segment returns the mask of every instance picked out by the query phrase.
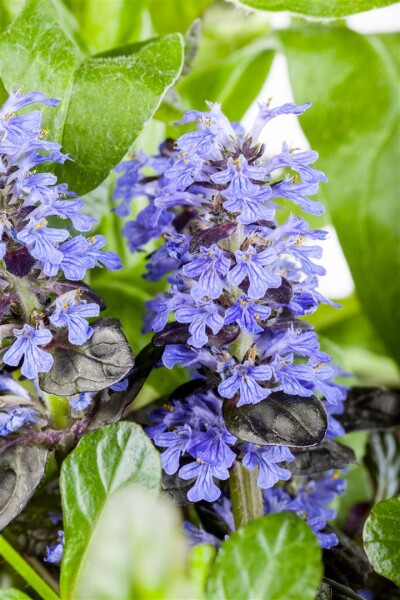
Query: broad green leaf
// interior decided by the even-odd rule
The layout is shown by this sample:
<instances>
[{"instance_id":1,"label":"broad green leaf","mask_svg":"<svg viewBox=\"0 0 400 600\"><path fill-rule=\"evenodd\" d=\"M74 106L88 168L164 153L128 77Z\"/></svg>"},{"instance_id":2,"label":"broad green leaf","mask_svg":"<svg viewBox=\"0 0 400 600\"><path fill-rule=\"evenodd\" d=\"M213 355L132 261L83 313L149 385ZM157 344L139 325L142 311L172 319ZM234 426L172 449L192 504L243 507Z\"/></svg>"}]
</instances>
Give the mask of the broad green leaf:
<instances>
[{"instance_id":1,"label":"broad green leaf","mask_svg":"<svg viewBox=\"0 0 400 600\"><path fill-rule=\"evenodd\" d=\"M11 22L17 15L22 8L25 0L0 0L0 32L4 30Z\"/></svg>"},{"instance_id":2,"label":"broad green leaf","mask_svg":"<svg viewBox=\"0 0 400 600\"><path fill-rule=\"evenodd\" d=\"M181 36L176 34L126 47L120 52L115 50L112 56L90 57L84 54L68 30L63 30L66 8L56 0L28 0L22 12L0 39L0 74L5 87L14 89L23 84L26 91L36 89L61 100L57 109L44 109L44 125L49 131L48 137L61 143L65 152L69 153L74 160L57 167L56 172L74 191L83 194L98 186L106 177L112 168L120 161L144 126L156 110L165 92L175 81L181 70L183 58L183 46Z\"/></svg>"},{"instance_id":3,"label":"broad green leaf","mask_svg":"<svg viewBox=\"0 0 400 600\"><path fill-rule=\"evenodd\" d=\"M256 598L260 600L314 600L322 574L321 550L315 536L303 520L293 514L283 513L262 517L253 521L241 528L222 544L221 549L211 570L207 593L209 600L231 600L238 598L245 600Z\"/></svg>"},{"instance_id":4,"label":"broad green leaf","mask_svg":"<svg viewBox=\"0 0 400 600\"><path fill-rule=\"evenodd\" d=\"M31 598L21 591L15 588L8 588L4 589L0 589L0 600L31 600L29 599Z\"/></svg>"},{"instance_id":5,"label":"broad green leaf","mask_svg":"<svg viewBox=\"0 0 400 600\"><path fill-rule=\"evenodd\" d=\"M114 496L100 517L86 558L84 567L78 579L74 600L102 600L143 599L164 600L184 598L194 598L194 588L190 584L185 573L186 563L187 543L184 536L178 510L162 496L157 497L131 484Z\"/></svg>"},{"instance_id":6,"label":"broad green leaf","mask_svg":"<svg viewBox=\"0 0 400 600\"><path fill-rule=\"evenodd\" d=\"M290 11L297 14L326 18L336 18L366 11L376 8L387 6L394 3L392 0L240 0L240 3L258 10L273 11Z\"/></svg>"},{"instance_id":7,"label":"broad green leaf","mask_svg":"<svg viewBox=\"0 0 400 600\"><path fill-rule=\"evenodd\" d=\"M140 427L132 423L120 422L84 436L74 451L67 457L62 466L60 483L62 499L66 542L61 572L61 586L63 598L76 598L76 587L85 567L88 554L91 549L98 522L113 494L130 482L136 484L155 492L160 488L161 472L159 455L146 435Z\"/></svg>"},{"instance_id":8,"label":"broad green leaf","mask_svg":"<svg viewBox=\"0 0 400 600\"><path fill-rule=\"evenodd\" d=\"M222 5L214 5L207 10L201 24L199 47L188 74L182 77L176 87L180 102L172 106L162 105L163 113L169 108L169 113L156 115L168 122L180 120L182 111L188 109L204 110L206 101L221 102L225 113L230 119L240 120L260 91L268 74L274 54L271 41L265 37L269 30L268 18L263 15L249 14L226 3ZM170 132L176 136L184 132L181 127Z\"/></svg>"},{"instance_id":9,"label":"broad green leaf","mask_svg":"<svg viewBox=\"0 0 400 600\"><path fill-rule=\"evenodd\" d=\"M354 278L358 296L367 315L381 339L394 357L400 360L400 347L398 343L400 279L396 276L400 271L400 256L398 250L398 209L399 169L398 118L399 106L398 79L396 64L400 53L395 51L399 37L395 34L365 37L342 27L325 27L310 25L294 31L280 33L285 48L294 95L297 102L312 101L314 106L302 117L301 124L311 144L320 154L319 167L326 172L330 182L324 186L327 205Z\"/></svg>"},{"instance_id":10,"label":"broad green leaf","mask_svg":"<svg viewBox=\"0 0 400 600\"><path fill-rule=\"evenodd\" d=\"M400 527L400 496L383 501L375 505L365 524L363 533L364 547L369 560L374 568L378 573L400 585L400 547L398 535Z\"/></svg>"},{"instance_id":11,"label":"broad green leaf","mask_svg":"<svg viewBox=\"0 0 400 600\"><path fill-rule=\"evenodd\" d=\"M148 4L148 0L114 0L110 1L88 0L62 0L75 17L80 26L80 33L89 50L94 53L99 52L138 41L144 25L144 10Z\"/></svg>"},{"instance_id":12,"label":"broad green leaf","mask_svg":"<svg viewBox=\"0 0 400 600\"><path fill-rule=\"evenodd\" d=\"M209 5L211 4L212 0L149 0L149 6L151 18L155 30L158 35L163 35L176 31L184 33L188 30L194 20L202 15Z\"/></svg>"}]
</instances>

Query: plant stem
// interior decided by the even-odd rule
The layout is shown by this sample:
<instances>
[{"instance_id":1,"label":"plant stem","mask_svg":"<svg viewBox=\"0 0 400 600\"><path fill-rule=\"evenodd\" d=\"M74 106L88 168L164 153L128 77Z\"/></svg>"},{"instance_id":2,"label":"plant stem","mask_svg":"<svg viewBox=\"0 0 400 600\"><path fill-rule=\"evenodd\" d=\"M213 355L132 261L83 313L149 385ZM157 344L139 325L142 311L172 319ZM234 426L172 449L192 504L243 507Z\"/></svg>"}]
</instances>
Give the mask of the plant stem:
<instances>
[{"instance_id":1,"label":"plant stem","mask_svg":"<svg viewBox=\"0 0 400 600\"><path fill-rule=\"evenodd\" d=\"M258 474L256 470L250 471L245 468L241 463L236 462L231 472L229 481L232 506L236 529L254 519L264 514L262 490L258 487L257 482Z\"/></svg>"},{"instance_id":2,"label":"plant stem","mask_svg":"<svg viewBox=\"0 0 400 600\"><path fill-rule=\"evenodd\" d=\"M28 563L22 557L5 539L4 537L0 535L0 554L6 562L8 562L15 571L24 578L27 583L45 600L59 600L59 597Z\"/></svg>"},{"instance_id":3,"label":"plant stem","mask_svg":"<svg viewBox=\"0 0 400 600\"><path fill-rule=\"evenodd\" d=\"M30 318L34 309L38 308L38 300L36 296L31 289L29 280L25 278L21 278L9 275L12 279L13 288L19 299L19 304L21 307L24 319L26 323L30 324Z\"/></svg>"}]
</instances>

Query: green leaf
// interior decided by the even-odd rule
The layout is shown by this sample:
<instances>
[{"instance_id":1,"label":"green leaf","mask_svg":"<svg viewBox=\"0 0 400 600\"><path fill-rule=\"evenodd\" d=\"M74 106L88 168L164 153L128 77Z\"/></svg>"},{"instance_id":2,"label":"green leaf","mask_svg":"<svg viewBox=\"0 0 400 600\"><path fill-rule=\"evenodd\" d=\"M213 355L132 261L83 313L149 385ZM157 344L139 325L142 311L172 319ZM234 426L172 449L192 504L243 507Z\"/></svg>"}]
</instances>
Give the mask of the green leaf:
<instances>
[{"instance_id":1,"label":"green leaf","mask_svg":"<svg viewBox=\"0 0 400 600\"><path fill-rule=\"evenodd\" d=\"M231 120L240 120L260 91L268 74L274 55L274 51L271 40L266 37L269 27L267 17L263 15L247 14L226 3L214 5L207 10L202 21L199 47L188 74L180 79L175 89L179 96L179 101L172 105L164 103L157 117L169 122L180 119L182 111L190 108L201 110L205 109L205 101L221 102L225 113ZM180 135L184 132L181 127L170 131L173 135Z\"/></svg>"},{"instance_id":2,"label":"green leaf","mask_svg":"<svg viewBox=\"0 0 400 600\"><path fill-rule=\"evenodd\" d=\"M84 436L74 451L67 457L62 466L60 483L62 499L66 542L61 572L61 586L63 598L76 598L76 587L86 563L87 557L92 545L98 522L113 494L128 483L135 483L155 492L160 488L161 472L159 455L146 435L140 427L132 423L120 422ZM107 540L106 548L111 548Z\"/></svg>"},{"instance_id":3,"label":"green leaf","mask_svg":"<svg viewBox=\"0 0 400 600\"><path fill-rule=\"evenodd\" d=\"M378 573L400 585L400 547L398 539L398 532L400 528L400 496L383 501L375 505L365 524L363 533L364 547L371 564Z\"/></svg>"},{"instance_id":4,"label":"green leaf","mask_svg":"<svg viewBox=\"0 0 400 600\"><path fill-rule=\"evenodd\" d=\"M326 18L336 18L369 10L386 6L393 4L393 0L239 0L243 4L258 10L273 11L290 11L297 14Z\"/></svg>"},{"instance_id":5,"label":"green leaf","mask_svg":"<svg viewBox=\"0 0 400 600\"><path fill-rule=\"evenodd\" d=\"M194 598L193 590L185 574L187 546L180 519L179 511L163 497L157 497L134 485L129 485L114 496L100 517L87 556L84 567L78 579L74 600L115 600L141 598L160 600L168 600L172 598Z\"/></svg>"},{"instance_id":6,"label":"green leaf","mask_svg":"<svg viewBox=\"0 0 400 600\"><path fill-rule=\"evenodd\" d=\"M29 599L31 598L21 591L15 588L9 588L5 589L0 589L0 600L31 600Z\"/></svg>"},{"instance_id":7,"label":"green leaf","mask_svg":"<svg viewBox=\"0 0 400 600\"><path fill-rule=\"evenodd\" d=\"M99 52L138 41L144 25L144 11L149 0L115 0L111 2L95 0L62 0L75 17L80 26L80 31L82 38L91 52Z\"/></svg>"},{"instance_id":8,"label":"green leaf","mask_svg":"<svg viewBox=\"0 0 400 600\"><path fill-rule=\"evenodd\" d=\"M207 594L210 600L234 599L249 600L253 598L260 600L299 600L314 600L322 575L321 550L315 536L303 520L292 514L282 513L262 517L253 521L241 528L222 544L221 549L211 570Z\"/></svg>"},{"instance_id":9,"label":"green leaf","mask_svg":"<svg viewBox=\"0 0 400 600\"><path fill-rule=\"evenodd\" d=\"M324 187L328 208L354 278L358 295L366 313L388 350L400 361L400 350L397 332L400 327L398 305L400 281L395 275L400 271L400 255L398 251L398 207L397 194L400 183L398 129L399 102L396 45L400 36L394 34L364 37L343 27L325 27L310 25L294 31L282 32L280 36L285 47L294 94L296 102L313 101L313 106L300 120L311 145L321 156L317 166L326 172L329 182Z\"/></svg>"},{"instance_id":10,"label":"green leaf","mask_svg":"<svg viewBox=\"0 0 400 600\"><path fill-rule=\"evenodd\" d=\"M0 73L5 87L14 89L23 84L26 91L36 89L61 100L57 109L44 109L44 125L49 131L49 138L62 144L63 151L69 153L73 160L57 167L56 172L62 181L67 182L74 191L83 194L95 188L105 179L112 168L120 161L144 126L158 107L165 92L175 81L181 70L183 59L183 43L180 35L176 34L126 47L108 56L89 57L83 53L69 31L63 28L65 20L60 12L66 9L56 0L28 0L23 11L0 39Z\"/></svg>"},{"instance_id":11,"label":"green leaf","mask_svg":"<svg viewBox=\"0 0 400 600\"><path fill-rule=\"evenodd\" d=\"M168 33L178 31L184 34L195 19L201 16L210 4L212 0L171 0L167 1L151 0L149 6L151 17L155 30L158 35L164 35Z\"/></svg>"}]
</instances>

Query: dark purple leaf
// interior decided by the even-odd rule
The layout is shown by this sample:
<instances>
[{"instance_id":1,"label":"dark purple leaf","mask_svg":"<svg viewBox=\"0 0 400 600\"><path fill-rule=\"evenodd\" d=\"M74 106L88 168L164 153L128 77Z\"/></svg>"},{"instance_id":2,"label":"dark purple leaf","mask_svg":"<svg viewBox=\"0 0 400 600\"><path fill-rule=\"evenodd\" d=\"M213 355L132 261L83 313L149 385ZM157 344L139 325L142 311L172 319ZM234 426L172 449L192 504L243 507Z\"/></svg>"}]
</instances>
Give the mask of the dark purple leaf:
<instances>
[{"instance_id":1,"label":"dark purple leaf","mask_svg":"<svg viewBox=\"0 0 400 600\"><path fill-rule=\"evenodd\" d=\"M191 241L189 249L191 253L197 252L201 245L202 246L209 247L214 244L222 240L227 238L232 235L235 231L237 227L236 223L233 222L221 225L220 225L207 229L201 231L194 235Z\"/></svg>"},{"instance_id":2,"label":"dark purple leaf","mask_svg":"<svg viewBox=\"0 0 400 600\"><path fill-rule=\"evenodd\" d=\"M223 413L228 430L241 440L260 445L283 445L291 447L304 447L317 445L324 437L327 427L327 415L322 402L315 397L305 398L297 396L290 396L281 392L274 392L266 399L254 405L245 405L237 408L234 403L225 401L223 407Z\"/></svg>"},{"instance_id":3,"label":"dark purple leaf","mask_svg":"<svg viewBox=\"0 0 400 600\"><path fill-rule=\"evenodd\" d=\"M372 568L363 549L359 546L348 536L338 529L328 525L327 532L333 532L339 537L339 544L324 552L325 573L327 577L331 578L343 585L348 586L356 590L367 587L368 576L372 573Z\"/></svg>"},{"instance_id":4,"label":"dark purple leaf","mask_svg":"<svg viewBox=\"0 0 400 600\"><path fill-rule=\"evenodd\" d=\"M400 393L396 390L385 390L380 388L368 387L354 387L349 391L345 405L345 411L343 415L339 417L344 427L347 431L367 429L391 429L400 424Z\"/></svg>"},{"instance_id":5,"label":"dark purple leaf","mask_svg":"<svg viewBox=\"0 0 400 600\"><path fill-rule=\"evenodd\" d=\"M292 452L295 457L295 461L288 463L287 468L291 471L293 475L310 475L333 469L340 469L345 467L352 463L356 460L354 453L351 449L336 442L328 440L324 440L316 446L304 449L294 449Z\"/></svg>"},{"instance_id":6,"label":"dark purple leaf","mask_svg":"<svg viewBox=\"0 0 400 600\"><path fill-rule=\"evenodd\" d=\"M40 385L43 390L49 393L68 396L87 391L100 391L119 381L126 376L133 367L134 361L131 349L122 330L119 319L104 318L97 321L92 324L94 332L91 338L81 346L72 345L64 338L55 336L48 348L54 357L54 363L49 373L41 373L40 378Z\"/></svg>"},{"instance_id":7,"label":"dark purple leaf","mask_svg":"<svg viewBox=\"0 0 400 600\"><path fill-rule=\"evenodd\" d=\"M13 247L8 247L7 252L3 259L9 272L17 277L21 278L27 276L30 272L36 261L29 253L26 247L21 245Z\"/></svg>"},{"instance_id":8,"label":"dark purple leaf","mask_svg":"<svg viewBox=\"0 0 400 600\"><path fill-rule=\"evenodd\" d=\"M1 452L1 445L0 448L0 532L4 529L24 508L32 496L42 480L44 474L48 450L41 446L21 446L13 445Z\"/></svg>"}]
</instances>

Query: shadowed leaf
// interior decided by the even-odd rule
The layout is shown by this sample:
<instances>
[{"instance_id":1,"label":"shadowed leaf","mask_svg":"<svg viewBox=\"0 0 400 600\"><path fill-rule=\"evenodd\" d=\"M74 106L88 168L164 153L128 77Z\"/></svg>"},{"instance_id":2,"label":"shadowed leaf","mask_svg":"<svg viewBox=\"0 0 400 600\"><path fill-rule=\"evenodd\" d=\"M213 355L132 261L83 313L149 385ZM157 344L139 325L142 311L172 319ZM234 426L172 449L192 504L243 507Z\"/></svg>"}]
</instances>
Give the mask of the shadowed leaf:
<instances>
[{"instance_id":1,"label":"shadowed leaf","mask_svg":"<svg viewBox=\"0 0 400 600\"><path fill-rule=\"evenodd\" d=\"M24 447L14 445L0 453L0 531L4 529L24 508L32 496L42 480L44 473L48 451L44 447L36 446L28 446Z\"/></svg>"},{"instance_id":2,"label":"shadowed leaf","mask_svg":"<svg viewBox=\"0 0 400 600\"><path fill-rule=\"evenodd\" d=\"M305 398L287 395L282 392L271 393L267 399L257 404L238 407L229 402L224 402L223 413L227 428L234 435L240 439L254 444L265 445L284 445L292 447L314 446L323 439L327 428L327 416L322 402L315 397Z\"/></svg>"},{"instance_id":3,"label":"shadowed leaf","mask_svg":"<svg viewBox=\"0 0 400 600\"><path fill-rule=\"evenodd\" d=\"M94 332L91 338L81 346L75 346L64 340L51 349L54 360L54 363L49 373L42 373L40 377L40 384L42 389L49 393L68 396L87 391L99 391L121 380L133 367L134 361L131 349L123 333L118 319L104 318L93 323Z\"/></svg>"}]
</instances>

